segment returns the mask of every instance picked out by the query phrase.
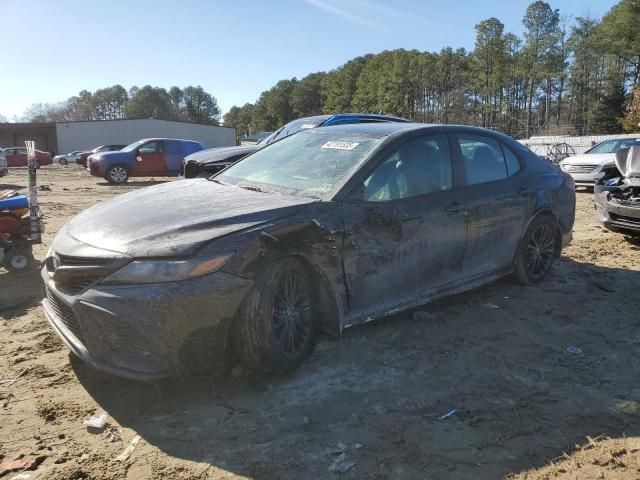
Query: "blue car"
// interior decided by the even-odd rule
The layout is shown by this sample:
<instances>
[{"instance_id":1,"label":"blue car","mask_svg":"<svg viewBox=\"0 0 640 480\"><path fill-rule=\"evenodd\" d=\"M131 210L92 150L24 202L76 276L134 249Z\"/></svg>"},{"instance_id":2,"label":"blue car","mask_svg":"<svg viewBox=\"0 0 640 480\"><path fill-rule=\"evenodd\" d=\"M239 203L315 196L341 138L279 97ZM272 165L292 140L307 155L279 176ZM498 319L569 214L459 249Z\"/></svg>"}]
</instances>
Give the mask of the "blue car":
<instances>
[{"instance_id":1,"label":"blue car","mask_svg":"<svg viewBox=\"0 0 640 480\"><path fill-rule=\"evenodd\" d=\"M89 156L87 163L87 168L92 175L104 178L111 183L118 184L126 182L129 177L152 176L175 176L179 175L183 159L190 154L203 150L203 145L199 142L188 140L164 138L150 138L140 140L129 145L119 151L101 152Z\"/></svg>"},{"instance_id":2,"label":"blue car","mask_svg":"<svg viewBox=\"0 0 640 480\"><path fill-rule=\"evenodd\" d=\"M200 152L185 159L183 173L186 178L207 177L223 169L250 154L277 141L303 130L320 127L339 125L369 123L409 122L409 120L399 117L381 114L357 113L341 113L337 114L306 117L291 121L255 145L246 145L235 147L213 148Z\"/></svg>"}]
</instances>

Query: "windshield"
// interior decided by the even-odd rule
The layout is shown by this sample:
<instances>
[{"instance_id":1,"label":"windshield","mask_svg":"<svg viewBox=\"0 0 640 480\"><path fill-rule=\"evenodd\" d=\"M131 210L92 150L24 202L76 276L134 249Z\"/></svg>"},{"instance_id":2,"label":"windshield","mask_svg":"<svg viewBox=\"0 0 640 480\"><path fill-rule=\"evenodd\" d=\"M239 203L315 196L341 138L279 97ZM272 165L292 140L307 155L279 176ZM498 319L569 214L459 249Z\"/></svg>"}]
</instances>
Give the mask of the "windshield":
<instances>
[{"instance_id":1,"label":"windshield","mask_svg":"<svg viewBox=\"0 0 640 480\"><path fill-rule=\"evenodd\" d=\"M143 140L139 140L121 149L121 151L129 152L134 150L144 143L144 141Z\"/></svg>"},{"instance_id":2,"label":"windshield","mask_svg":"<svg viewBox=\"0 0 640 480\"><path fill-rule=\"evenodd\" d=\"M261 145L267 145L287 137L302 130L318 127L326 118L322 117L319 118L293 120L272 134L263 141Z\"/></svg>"},{"instance_id":3,"label":"windshield","mask_svg":"<svg viewBox=\"0 0 640 480\"><path fill-rule=\"evenodd\" d=\"M601 143L595 146L591 149L585 153L592 154L600 154L613 153L620 149L630 147L639 140L634 138L630 138L628 139L620 139L608 140Z\"/></svg>"},{"instance_id":4,"label":"windshield","mask_svg":"<svg viewBox=\"0 0 640 480\"><path fill-rule=\"evenodd\" d=\"M359 166L362 162L383 140L384 136L373 135L357 132L334 131L325 129L314 129L284 139L247 157L213 178L214 180L249 189L320 198L335 189L337 185Z\"/></svg>"}]
</instances>

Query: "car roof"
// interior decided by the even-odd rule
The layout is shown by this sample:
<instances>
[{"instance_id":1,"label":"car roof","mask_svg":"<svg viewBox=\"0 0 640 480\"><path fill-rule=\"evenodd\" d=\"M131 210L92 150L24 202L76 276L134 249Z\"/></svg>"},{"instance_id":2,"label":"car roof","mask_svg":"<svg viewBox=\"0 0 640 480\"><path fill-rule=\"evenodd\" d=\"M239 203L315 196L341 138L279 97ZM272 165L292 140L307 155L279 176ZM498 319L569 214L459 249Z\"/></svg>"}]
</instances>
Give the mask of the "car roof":
<instances>
[{"instance_id":1,"label":"car roof","mask_svg":"<svg viewBox=\"0 0 640 480\"><path fill-rule=\"evenodd\" d=\"M381 122L379 123L366 123L344 124L328 126L322 127L321 131L342 131L350 133L365 133L374 135L387 136L402 131L444 129L456 129L484 134L491 134L496 136L510 138L502 133L497 131L484 128L465 125L441 124L414 123L408 122ZM317 129L310 129L307 131L312 131Z\"/></svg>"},{"instance_id":2,"label":"car roof","mask_svg":"<svg viewBox=\"0 0 640 480\"><path fill-rule=\"evenodd\" d=\"M155 137L153 138L145 138L138 140L141 141L147 141L162 140L166 141L167 140L177 141L184 142L197 143L201 143L201 142L193 140L183 139L174 138L160 137Z\"/></svg>"},{"instance_id":3,"label":"car roof","mask_svg":"<svg viewBox=\"0 0 640 480\"><path fill-rule=\"evenodd\" d=\"M291 122L303 122L305 121L317 123L321 123L330 119L333 120L352 117L375 119L409 123L410 121L404 118L385 114L373 113L366 113L358 112L360 113L340 112L342 113L320 115L303 117L294 120Z\"/></svg>"}]
</instances>

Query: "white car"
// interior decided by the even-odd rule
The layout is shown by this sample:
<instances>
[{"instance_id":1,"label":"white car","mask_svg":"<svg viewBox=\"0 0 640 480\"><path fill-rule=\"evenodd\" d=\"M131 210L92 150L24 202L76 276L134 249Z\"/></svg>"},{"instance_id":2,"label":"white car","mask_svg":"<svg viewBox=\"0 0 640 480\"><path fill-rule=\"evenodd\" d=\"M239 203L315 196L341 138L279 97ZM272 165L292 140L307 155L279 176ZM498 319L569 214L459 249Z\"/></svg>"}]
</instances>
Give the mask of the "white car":
<instances>
[{"instance_id":1,"label":"white car","mask_svg":"<svg viewBox=\"0 0 640 480\"><path fill-rule=\"evenodd\" d=\"M81 153L81 151L74 151L67 154L61 155L57 155L53 157L53 163L58 163L61 165L73 164L76 162L77 154Z\"/></svg>"},{"instance_id":2,"label":"white car","mask_svg":"<svg viewBox=\"0 0 640 480\"><path fill-rule=\"evenodd\" d=\"M577 186L593 187L597 177L602 171L605 166L613 164L615 160L615 152L623 148L626 148L636 144L640 144L640 138L617 138L603 141L582 154L572 156L565 159L560 162L560 168L571 176Z\"/></svg>"},{"instance_id":3,"label":"white car","mask_svg":"<svg viewBox=\"0 0 640 480\"><path fill-rule=\"evenodd\" d=\"M1 147L0 149L0 177L4 176L8 174L8 165L6 155L3 149Z\"/></svg>"}]
</instances>

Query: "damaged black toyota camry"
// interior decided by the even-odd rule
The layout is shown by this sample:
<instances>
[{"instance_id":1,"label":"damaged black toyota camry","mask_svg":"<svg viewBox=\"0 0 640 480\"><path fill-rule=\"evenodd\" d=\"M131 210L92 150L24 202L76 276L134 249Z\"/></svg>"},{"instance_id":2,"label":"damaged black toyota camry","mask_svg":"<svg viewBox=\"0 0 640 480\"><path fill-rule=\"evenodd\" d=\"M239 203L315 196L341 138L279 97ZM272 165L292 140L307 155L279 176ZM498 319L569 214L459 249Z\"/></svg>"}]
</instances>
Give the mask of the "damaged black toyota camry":
<instances>
[{"instance_id":1,"label":"damaged black toyota camry","mask_svg":"<svg viewBox=\"0 0 640 480\"><path fill-rule=\"evenodd\" d=\"M575 206L573 179L504 134L472 127L390 123L346 125L302 131L253 154L211 178L166 183L131 192L94 206L69 221L56 236L41 272L47 289L43 307L51 326L77 356L99 369L135 379L151 379L171 375L184 376L202 368L215 369L231 350L252 370L277 373L293 370L311 353L318 330L338 335L343 329L478 286L510 274L522 284L541 282L571 236Z\"/></svg>"}]
</instances>

